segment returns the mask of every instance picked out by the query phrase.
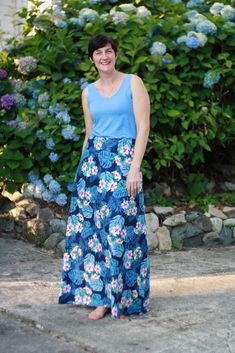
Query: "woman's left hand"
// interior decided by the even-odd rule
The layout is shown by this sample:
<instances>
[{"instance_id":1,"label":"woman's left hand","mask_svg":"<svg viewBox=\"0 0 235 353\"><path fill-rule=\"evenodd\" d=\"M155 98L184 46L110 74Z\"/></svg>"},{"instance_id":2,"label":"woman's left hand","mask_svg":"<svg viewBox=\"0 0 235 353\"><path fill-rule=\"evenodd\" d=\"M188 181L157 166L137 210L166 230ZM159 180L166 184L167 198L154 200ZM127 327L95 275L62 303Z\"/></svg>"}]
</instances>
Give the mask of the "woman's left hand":
<instances>
[{"instance_id":1,"label":"woman's left hand","mask_svg":"<svg viewBox=\"0 0 235 353\"><path fill-rule=\"evenodd\" d=\"M128 194L128 196L135 196L136 194L136 193L140 192L141 188L142 178L142 173L139 168L133 167L131 167L128 173L126 181L126 186Z\"/></svg>"}]
</instances>

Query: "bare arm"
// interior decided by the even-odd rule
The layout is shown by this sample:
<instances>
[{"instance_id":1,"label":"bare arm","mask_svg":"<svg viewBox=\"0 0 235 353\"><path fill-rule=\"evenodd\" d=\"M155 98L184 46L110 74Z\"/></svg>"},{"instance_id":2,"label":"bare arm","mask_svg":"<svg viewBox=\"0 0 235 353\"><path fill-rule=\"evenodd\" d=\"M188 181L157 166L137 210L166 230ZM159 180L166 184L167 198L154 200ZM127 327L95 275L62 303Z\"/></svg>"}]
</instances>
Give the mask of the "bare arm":
<instances>
[{"instance_id":1,"label":"bare arm","mask_svg":"<svg viewBox=\"0 0 235 353\"><path fill-rule=\"evenodd\" d=\"M88 90L86 87L82 92L82 106L84 115L85 127L85 136L82 149L82 153L83 153L85 146L90 135L92 126L93 124L91 116L89 111L88 104Z\"/></svg>"},{"instance_id":2,"label":"bare arm","mask_svg":"<svg viewBox=\"0 0 235 353\"><path fill-rule=\"evenodd\" d=\"M131 81L131 86L133 98L133 107L137 130L136 142L135 143L134 154L130 169L127 178L127 186L128 194L134 196L136 192L140 191L141 185L141 181L140 168L145 151L147 145L150 127L150 102L148 93L142 81L138 76L134 75Z\"/></svg>"}]
</instances>

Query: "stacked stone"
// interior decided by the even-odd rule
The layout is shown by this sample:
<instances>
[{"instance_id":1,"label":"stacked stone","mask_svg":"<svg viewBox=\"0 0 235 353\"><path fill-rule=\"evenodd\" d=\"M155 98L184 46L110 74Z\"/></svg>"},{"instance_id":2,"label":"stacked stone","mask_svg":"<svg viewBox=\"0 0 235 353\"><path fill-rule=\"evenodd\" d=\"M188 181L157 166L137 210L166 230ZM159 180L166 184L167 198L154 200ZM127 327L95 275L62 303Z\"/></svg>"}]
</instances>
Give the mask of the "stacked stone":
<instances>
[{"instance_id":1,"label":"stacked stone","mask_svg":"<svg viewBox=\"0 0 235 353\"><path fill-rule=\"evenodd\" d=\"M174 214L174 208L168 207L153 207L152 212L147 214L146 215L148 237L150 250L153 250L157 248L160 250L170 250L172 247L180 249L184 247L194 247L204 245L213 245L220 244L225 246L235 243L235 207L225 207L221 210L212 205L209 205L208 212L203 214L195 211L187 213L183 211ZM159 219L163 219L159 227Z\"/></svg>"},{"instance_id":2,"label":"stacked stone","mask_svg":"<svg viewBox=\"0 0 235 353\"><path fill-rule=\"evenodd\" d=\"M187 213L183 211L177 213L173 207L161 207L155 206L151 208L146 208L146 212L145 216L147 229L148 245L151 252L155 250L168 251L173 248L180 249L189 247L218 245L222 245L226 246L235 243L235 207L225 207L221 210L212 205L209 205L208 212L203 214L199 212L194 211ZM39 243L49 250L52 250L59 255L63 254L64 250L67 218L55 213L50 207L43 207L34 199L25 198L21 193L17 192L13 194L5 192L1 194L4 198L0 199L0 233L26 238L29 242ZM1 205L3 199L8 200L7 207Z\"/></svg>"},{"instance_id":3,"label":"stacked stone","mask_svg":"<svg viewBox=\"0 0 235 353\"><path fill-rule=\"evenodd\" d=\"M9 212L0 215L0 233L2 234L6 233L11 234L15 237L21 238L22 237L33 243L37 243L43 244L46 249L55 251L58 255L62 255L64 251L66 227L66 219L62 219L61 215L55 214L51 208L47 207L41 208L37 201L29 198L25 198L21 193L17 192L13 194L6 192L1 194L6 197L11 201L11 205L8 204Z\"/></svg>"}]
</instances>

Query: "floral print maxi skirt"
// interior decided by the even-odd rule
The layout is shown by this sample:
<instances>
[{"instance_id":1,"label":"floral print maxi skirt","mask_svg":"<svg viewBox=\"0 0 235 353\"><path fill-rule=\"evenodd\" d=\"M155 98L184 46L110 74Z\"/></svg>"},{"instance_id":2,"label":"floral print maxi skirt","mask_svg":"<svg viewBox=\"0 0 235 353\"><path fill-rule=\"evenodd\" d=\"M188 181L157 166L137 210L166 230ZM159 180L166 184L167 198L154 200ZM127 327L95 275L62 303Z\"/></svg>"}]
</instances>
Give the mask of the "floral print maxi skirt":
<instances>
[{"instance_id":1,"label":"floral print maxi skirt","mask_svg":"<svg viewBox=\"0 0 235 353\"><path fill-rule=\"evenodd\" d=\"M128 196L126 185L126 179L133 156L135 140L130 138L95 137L89 137L76 172L67 225L66 238L59 304L75 304L95 307L99 306L110 307L112 317L128 314L143 314L149 310L150 271L144 212L144 198L141 184L141 191L134 196Z\"/></svg>"}]
</instances>

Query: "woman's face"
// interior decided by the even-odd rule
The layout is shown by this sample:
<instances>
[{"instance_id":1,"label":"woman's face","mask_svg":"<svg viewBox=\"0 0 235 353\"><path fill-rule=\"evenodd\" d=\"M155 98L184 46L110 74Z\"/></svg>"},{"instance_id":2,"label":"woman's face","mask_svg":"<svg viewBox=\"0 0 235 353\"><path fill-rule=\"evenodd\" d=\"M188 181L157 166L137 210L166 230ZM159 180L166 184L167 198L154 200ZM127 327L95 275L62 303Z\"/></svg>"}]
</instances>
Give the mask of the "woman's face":
<instances>
[{"instance_id":1,"label":"woman's face","mask_svg":"<svg viewBox=\"0 0 235 353\"><path fill-rule=\"evenodd\" d=\"M98 70L99 71L106 72L111 71L113 70L115 66L116 58L115 52L112 47L111 44L107 44L107 45L94 51L93 54L92 58L95 65Z\"/></svg>"}]
</instances>

